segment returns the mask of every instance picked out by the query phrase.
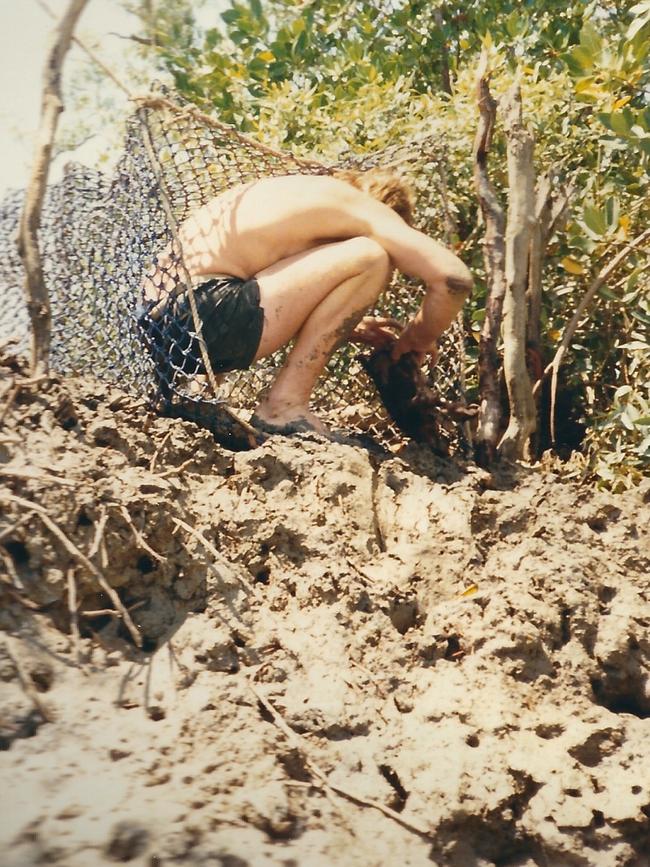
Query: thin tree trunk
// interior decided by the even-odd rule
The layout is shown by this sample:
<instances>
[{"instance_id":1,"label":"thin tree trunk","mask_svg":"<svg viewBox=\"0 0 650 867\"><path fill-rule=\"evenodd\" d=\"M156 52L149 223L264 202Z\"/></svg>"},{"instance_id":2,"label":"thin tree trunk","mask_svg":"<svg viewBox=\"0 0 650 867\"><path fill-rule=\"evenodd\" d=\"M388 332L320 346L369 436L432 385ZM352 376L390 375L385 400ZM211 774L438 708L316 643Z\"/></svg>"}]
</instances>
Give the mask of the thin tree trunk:
<instances>
[{"instance_id":1,"label":"thin tree trunk","mask_svg":"<svg viewBox=\"0 0 650 867\"><path fill-rule=\"evenodd\" d=\"M444 20L443 13L444 5L434 9L433 15L436 26L440 29L443 39L440 56L441 70L441 81L443 91L450 95L452 94L452 87L449 62L449 51L447 42L444 38Z\"/></svg>"},{"instance_id":2,"label":"thin tree trunk","mask_svg":"<svg viewBox=\"0 0 650 867\"><path fill-rule=\"evenodd\" d=\"M25 270L25 296L31 322L32 337L31 354L31 373L36 376L48 371L51 322L49 296L45 285L38 239L42 204L45 192L55 134L59 115L63 109L61 94L61 73L65 57L70 45L77 21L88 0L70 0L68 7L56 29L43 74L43 89L40 126L32 170L26 193L24 209L21 217L18 240L18 246Z\"/></svg>"},{"instance_id":3,"label":"thin tree trunk","mask_svg":"<svg viewBox=\"0 0 650 867\"><path fill-rule=\"evenodd\" d=\"M552 190L551 174L547 173L541 177L538 183L535 196L535 220L531 230L528 276L528 284L526 292L528 313L526 330L528 347L539 353L541 338L542 275L544 260L544 255L548 240L549 228L551 220Z\"/></svg>"},{"instance_id":4,"label":"thin tree trunk","mask_svg":"<svg viewBox=\"0 0 650 867\"><path fill-rule=\"evenodd\" d=\"M497 348L505 289L505 214L487 174L487 162L496 115L496 103L490 92L488 79L483 58L477 93L480 116L474 144L474 182L485 224L484 253L487 287L486 312L481 334L479 354L479 381L480 403L479 423L476 438L477 461L486 467L494 460L502 415L498 374L499 362Z\"/></svg>"},{"instance_id":5,"label":"thin tree trunk","mask_svg":"<svg viewBox=\"0 0 650 867\"><path fill-rule=\"evenodd\" d=\"M542 276L546 250L553 234L564 223L574 188L572 184L559 184L555 170L551 169L540 178L536 191L535 214L535 223L532 230L531 239L527 297L528 304L527 343L533 349L539 351L541 343Z\"/></svg>"},{"instance_id":6,"label":"thin tree trunk","mask_svg":"<svg viewBox=\"0 0 650 867\"><path fill-rule=\"evenodd\" d=\"M532 229L535 223L535 187L533 157L534 138L523 124L520 86L517 81L509 94L505 117L507 148L509 201L506 235L506 293L504 301L504 370L510 405L509 423L499 445L500 455L510 459L529 457L529 438L536 428L536 413L531 384L526 363L526 322L527 318L526 291L528 279L529 253Z\"/></svg>"}]
</instances>

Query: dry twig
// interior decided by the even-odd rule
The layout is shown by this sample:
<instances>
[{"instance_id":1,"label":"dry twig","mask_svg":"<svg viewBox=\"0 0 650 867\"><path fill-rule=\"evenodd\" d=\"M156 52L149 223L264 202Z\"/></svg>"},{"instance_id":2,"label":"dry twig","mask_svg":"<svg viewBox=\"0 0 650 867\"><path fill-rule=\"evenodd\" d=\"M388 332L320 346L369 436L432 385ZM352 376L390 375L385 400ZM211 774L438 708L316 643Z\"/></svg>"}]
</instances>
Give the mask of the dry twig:
<instances>
[{"instance_id":1,"label":"dry twig","mask_svg":"<svg viewBox=\"0 0 650 867\"><path fill-rule=\"evenodd\" d=\"M195 457L190 457L177 467L173 467L159 474L159 477L164 479L172 475L179 475L184 469L195 461Z\"/></svg>"},{"instance_id":2,"label":"dry twig","mask_svg":"<svg viewBox=\"0 0 650 867\"><path fill-rule=\"evenodd\" d=\"M82 616L92 618L103 616L120 616L118 612L114 609L104 608L106 609L83 610L78 613ZM147 602L147 600L141 600L128 607L129 614L130 613L144 606Z\"/></svg>"},{"instance_id":3,"label":"dry twig","mask_svg":"<svg viewBox=\"0 0 650 867\"><path fill-rule=\"evenodd\" d=\"M30 178L27 186L24 206L21 216L18 237L19 252L25 271L25 297L31 324L31 374L47 373L51 332L50 300L44 278L43 265L38 239L42 204L45 194L53 146L59 115L63 109L61 89L62 68L69 48L77 21L88 0L69 0L67 9L60 19L44 66L41 117L40 125Z\"/></svg>"},{"instance_id":4,"label":"dry twig","mask_svg":"<svg viewBox=\"0 0 650 867\"><path fill-rule=\"evenodd\" d=\"M433 838L433 832L429 829L421 826L415 822L407 820L397 812L377 801L359 796L331 782L325 772L309 757L304 740L296 732L292 730L275 707L248 679L246 685L271 716L274 722L299 751L304 758L307 768L319 781L324 788L360 806L368 807L377 810L403 827L429 840Z\"/></svg>"},{"instance_id":5,"label":"dry twig","mask_svg":"<svg viewBox=\"0 0 650 867\"><path fill-rule=\"evenodd\" d=\"M73 647L75 658L78 664L81 664L80 641L80 635L78 621L78 612L77 591L74 568L67 569L67 598Z\"/></svg>"},{"instance_id":6,"label":"dry twig","mask_svg":"<svg viewBox=\"0 0 650 867\"><path fill-rule=\"evenodd\" d=\"M179 518L174 518L174 523L175 523L184 529L200 542L213 556L218 561L222 559L222 557L214 546L197 530ZM236 576L238 581L251 593L255 592L254 586L240 576Z\"/></svg>"},{"instance_id":7,"label":"dry twig","mask_svg":"<svg viewBox=\"0 0 650 867\"><path fill-rule=\"evenodd\" d=\"M96 526L94 539L88 554L88 558L92 559L98 552L103 539L105 529L108 519L108 513L102 508L100 519Z\"/></svg>"},{"instance_id":8,"label":"dry twig","mask_svg":"<svg viewBox=\"0 0 650 867\"><path fill-rule=\"evenodd\" d=\"M49 531L55 536L73 558L89 572L91 573L102 589L108 596L123 620L137 647L142 647L142 637L117 593L93 563L71 541L49 515L44 508L17 496L0 494L0 498L35 512Z\"/></svg>"},{"instance_id":9,"label":"dry twig","mask_svg":"<svg viewBox=\"0 0 650 867\"><path fill-rule=\"evenodd\" d=\"M137 544L148 553L156 560L161 563L165 563L165 558L152 549L141 534L137 529L134 524L130 514L125 506L121 505L119 508L122 515L131 529Z\"/></svg>"},{"instance_id":10,"label":"dry twig","mask_svg":"<svg viewBox=\"0 0 650 867\"><path fill-rule=\"evenodd\" d=\"M20 683L25 693L33 703L34 707L41 717L46 722L52 722L55 718L53 713L42 701L29 676L23 669L19 654L16 652L13 640L9 635L5 635L5 649L8 656L14 666Z\"/></svg>"},{"instance_id":11,"label":"dry twig","mask_svg":"<svg viewBox=\"0 0 650 867\"><path fill-rule=\"evenodd\" d=\"M81 481L63 478L44 472L40 473L27 469L23 470L8 466L0 469L0 477L4 477L30 481L39 481L50 482L66 486L76 487Z\"/></svg>"},{"instance_id":12,"label":"dry twig","mask_svg":"<svg viewBox=\"0 0 650 867\"><path fill-rule=\"evenodd\" d=\"M11 389L8 397L5 404L0 412L0 426L4 421L5 417L11 408L19 392L20 388L18 385L14 385Z\"/></svg>"},{"instance_id":13,"label":"dry twig","mask_svg":"<svg viewBox=\"0 0 650 867\"><path fill-rule=\"evenodd\" d=\"M164 447L171 436L173 432L173 428L165 434L160 444L154 453L151 459L149 467L150 472L153 472L156 462L160 455Z\"/></svg>"},{"instance_id":14,"label":"dry twig","mask_svg":"<svg viewBox=\"0 0 650 867\"><path fill-rule=\"evenodd\" d=\"M15 522L7 528L0 532L0 543L9 536L13 535L18 529L26 523L30 516L31 515L23 515Z\"/></svg>"}]
</instances>

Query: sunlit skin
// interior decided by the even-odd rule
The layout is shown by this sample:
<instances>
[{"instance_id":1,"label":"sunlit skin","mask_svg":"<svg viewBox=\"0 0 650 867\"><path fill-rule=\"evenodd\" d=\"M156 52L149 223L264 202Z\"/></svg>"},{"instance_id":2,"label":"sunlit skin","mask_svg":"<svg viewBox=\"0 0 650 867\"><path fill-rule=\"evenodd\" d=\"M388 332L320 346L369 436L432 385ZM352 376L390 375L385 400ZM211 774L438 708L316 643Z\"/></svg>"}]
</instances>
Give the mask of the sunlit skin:
<instances>
[{"instance_id":1,"label":"sunlit skin","mask_svg":"<svg viewBox=\"0 0 650 867\"><path fill-rule=\"evenodd\" d=\"M269 355L295 338L295 343L272 386L256 408L257 417L276 426L304 420L323 433L324 425L309 409L310 396L332 352L353 335L378 345L388 338L390 322L363 316L387 287L394 269L424 281L426 291L420 308L401 333L392 350L395 359L412 350L420 355L435 354L437 339L452 322L472 288L472 278L466 266L449 249L409 225L389 207L341 180L326 176L296 175L265 179L233 188L200 208L181 225L180 232L184 261L191 276L222 274L258 280L265 322L256 360ZM146 281L145 297L156 300L166 293L165 269L172 262L168 252L159 255L157 271Z\"/></svg>"}]
</instances>

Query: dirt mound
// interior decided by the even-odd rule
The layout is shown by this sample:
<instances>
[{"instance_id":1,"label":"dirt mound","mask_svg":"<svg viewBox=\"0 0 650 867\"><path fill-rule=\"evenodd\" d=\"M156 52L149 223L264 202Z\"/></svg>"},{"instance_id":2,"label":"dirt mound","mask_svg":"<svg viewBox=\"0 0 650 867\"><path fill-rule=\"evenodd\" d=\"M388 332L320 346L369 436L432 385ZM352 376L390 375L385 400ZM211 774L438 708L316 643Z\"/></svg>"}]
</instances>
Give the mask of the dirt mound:
<instances>
[{"instance_id":1,"label":"dirt mound","mask_svg":"<svg viewBox=\"0 0 650 867\"><path fill-rule=\"evenodd\" d=\"M275 439L250 452L229 454L191 424L153 417L122 393L91 382L53 379L17 391L9 386L0 400L0 590L4 602L0 620L0 763L6 798L0 817L0 860L5 867L46 863L77 867L118 862L142 865L305 865L497 865L515 867L648 865L650 849L650 581L649 507L642 491L615 497L570 484L552 473L516 468L495 477L410 446L397 456L309 438ZM128 611L144 647L139 650L116 605Z\"/></svg>"}]
</instances>

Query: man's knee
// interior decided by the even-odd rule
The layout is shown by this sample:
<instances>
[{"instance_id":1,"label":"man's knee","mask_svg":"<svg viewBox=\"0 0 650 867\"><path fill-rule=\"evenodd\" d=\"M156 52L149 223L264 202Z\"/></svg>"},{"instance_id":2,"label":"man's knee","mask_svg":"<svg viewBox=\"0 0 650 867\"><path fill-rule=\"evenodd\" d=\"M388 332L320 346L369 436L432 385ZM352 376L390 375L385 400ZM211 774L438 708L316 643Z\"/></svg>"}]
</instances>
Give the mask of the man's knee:
<instances>
[{"instance_id":1,"label":"man's knee","mask_svg":"<svg viewBox=\"0 0 650 867\"><path fill-rule=\"evenodd\" d=\"M355 264L359 271L375 271L382 275L388 274L390 267L390 259L384 248L376 241L368 237L360 236L351 239L347 242L350 247L351 255L354 259Z\"/></svg>"}]
</instances>

